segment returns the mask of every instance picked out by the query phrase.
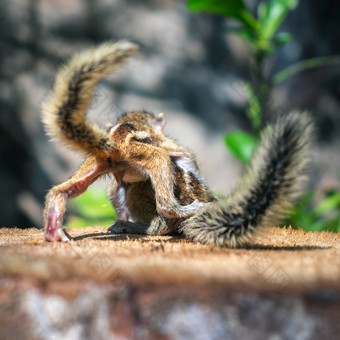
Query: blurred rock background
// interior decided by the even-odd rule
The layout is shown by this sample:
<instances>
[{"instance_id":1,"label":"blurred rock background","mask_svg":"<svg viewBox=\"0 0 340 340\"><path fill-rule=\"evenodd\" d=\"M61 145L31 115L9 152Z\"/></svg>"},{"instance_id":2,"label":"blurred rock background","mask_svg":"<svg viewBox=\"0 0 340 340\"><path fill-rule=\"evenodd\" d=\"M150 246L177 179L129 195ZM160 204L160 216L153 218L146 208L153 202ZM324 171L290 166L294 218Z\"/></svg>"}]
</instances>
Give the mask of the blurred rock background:
<instances>
[{"instance_id":1,"label":"blurred rock background","mask_svg":"<svg viewBox=\"0 0 340 340\"><path fill-rule=\"evenodd\" d=\"M71 53L103 41L128 38L141 44L143 49L124 69L100 84L90 114L92 119L102 124L113 121L124 111L146 109L156 113L165 112L168 134L196 152L206 181L221 193L227 194L242 168L228 153L223 144L223 133L236 129L251 129L245 115L246 98L238 80L249 76L250 60L246 47L235 37L226 33L226 20L217 16L188 12L184 1L170 0L125 1L121 0L12 0L0 2L0 190L0 226L15 227L41 226L44 196L50 187L65 180L80 165L81 157L61 146L49 141L45 135L40 120L40 104L51 88L56 70ZM319 127L317 142L313 150L313 186L317 189L334 186L339 188L340 170L340 65L305 71L282 83L273 93L273 113L297 107L311 109ZM297 61L313 57L340 54L340 8L335 0L302 0L296 10L289 14L281 29L292 34L295 40L278 49L268 68L274 73ZM256 1L248 1L255 9Z\"/></svg>"}]
</instances>

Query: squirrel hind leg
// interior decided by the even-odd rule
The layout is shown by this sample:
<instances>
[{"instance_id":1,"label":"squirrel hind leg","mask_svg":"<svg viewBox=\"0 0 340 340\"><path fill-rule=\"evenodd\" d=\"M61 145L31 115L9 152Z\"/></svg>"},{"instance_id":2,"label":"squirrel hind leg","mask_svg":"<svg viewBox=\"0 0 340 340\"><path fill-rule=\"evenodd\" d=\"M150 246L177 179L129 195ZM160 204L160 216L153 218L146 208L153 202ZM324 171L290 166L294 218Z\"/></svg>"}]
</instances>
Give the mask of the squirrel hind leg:
<instances>
[{"instance_id":1,"label":"squirrel hind leg","mask_svg":"<svg viewBox=\"0 0 340 340\"><path fill-rule=\"evenodd\" d=\"M119 220L109 227L108 232L115 234L136 234L157 235L162 235L171 234L176 231L176 223L169 223L166 219L161 216L157 216L151 221L150 225L142 223Z\"/></svg>"},{"instance_id":2,"label":"squirrel hind leg","mask_svg":"<svg viewBox=\"0 0 340 340\"><path fill-rule=\"evenodd\" d=\"M147 234L147 232L148 226L144 224L140 223L133 222L121 220L118 220L108 228L108 232L114 234Z\"/></svg>"}]
</instances>

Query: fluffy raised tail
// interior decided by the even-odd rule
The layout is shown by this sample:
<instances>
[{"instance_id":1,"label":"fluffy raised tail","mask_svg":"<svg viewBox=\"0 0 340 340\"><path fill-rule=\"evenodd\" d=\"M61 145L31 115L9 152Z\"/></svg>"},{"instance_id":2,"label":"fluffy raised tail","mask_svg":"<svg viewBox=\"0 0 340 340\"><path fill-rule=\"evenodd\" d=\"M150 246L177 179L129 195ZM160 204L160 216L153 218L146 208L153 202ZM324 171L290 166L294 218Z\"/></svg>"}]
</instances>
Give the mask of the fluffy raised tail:
<instances>
[{"instance_id":1,"label":"fluffy raised tail","mask_svg":"<svg viewBox=\"0 0 340 340\"><path fill-rule=\"evenodd\" d=\"M97 155L105 155L115 149L115 145L108 137L108 133L97 125L91 123L86 119L86 115L92 100L94 87L99 80L110 74L124 64L128 57L139 48L136 44L126 41L120 41L115 43L106 43L91 49L86 50L74 55L66 65L60 69L56 77L53 89L49 96L42 106L42 120L49 135L81 152L90 153Z\"/></svg>"},{"instance_id":2,"label":"fluffy raised tail","mask_svg":"<svg viewBox=\"0 0 340 340\"><path fill-rule=\"evenodd\" d=\"M293 112L279 118L276 122L265 129L259 145L249 168L232 194L227 199L216 202L184 221L181 226L181 230L187 238L202 243L223 246L236 246L244 243L257 228L270 224L274 225L285 213L302 191L302 186L306 178L305 172L308 161L308 150L311 142L313 131L313 123L306 112Z\"/></svg>"}]
</instances>

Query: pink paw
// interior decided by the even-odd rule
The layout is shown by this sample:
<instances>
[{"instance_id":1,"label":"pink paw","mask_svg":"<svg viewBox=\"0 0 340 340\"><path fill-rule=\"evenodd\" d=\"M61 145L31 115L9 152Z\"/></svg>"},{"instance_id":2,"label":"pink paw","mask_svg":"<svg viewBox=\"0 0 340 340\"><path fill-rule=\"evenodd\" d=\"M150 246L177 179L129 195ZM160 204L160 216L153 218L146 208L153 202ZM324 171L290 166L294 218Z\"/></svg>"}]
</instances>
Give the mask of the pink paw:
<instances>
[{"instance_id":1,"label":"pink paw","mask_svg":"<svg viewBox=\"0 0 340 340\"><path fill-rule=\"evenodd\" d=\"M45 238L46 241L55 242L60 241L64 242L68 242L70 240L69 238L61 228L57 228L59 229L48 230L46 231Z\"/></svg>"},{"instance_id":2,"label":"pink paw","mask_svg":"<svg viewBox=\"0 0 340 340\"><path fill-rule=\"evenodd\" d=\"M56 212L53 210L49 212L48 218L48 222L45 235L45 239L46 241L55 242L60 241L64 242L68 242L70 239L60 227L58 227L58 218Z\"/></svg>"}]
</instances>

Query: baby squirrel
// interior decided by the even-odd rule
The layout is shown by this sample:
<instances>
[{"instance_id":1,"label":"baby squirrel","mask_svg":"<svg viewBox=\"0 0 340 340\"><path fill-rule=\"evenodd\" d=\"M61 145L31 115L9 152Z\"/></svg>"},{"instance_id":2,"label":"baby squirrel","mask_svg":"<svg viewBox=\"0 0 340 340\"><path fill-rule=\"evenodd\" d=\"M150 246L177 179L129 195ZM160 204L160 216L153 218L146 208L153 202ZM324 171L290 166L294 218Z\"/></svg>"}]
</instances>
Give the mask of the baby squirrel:
<instances>
[{"instance_id":1,"label":"baby squirrel","mask_svg":"<svg viewBox=\"0 0 340 340\"><path fill-rule=\"evenodd\" d=\"M292 112L279 118L265 129L251 163L236 188L227 199L219 200L203 182L194 156L191 151L178 145L163 134L164 116L160 114L156 116L148 112L135 112L123 114L114 125L106 130L86 120L86 115L92 99L94 87L99 80L117 70L139 48L136 44L126 41L107 43L77 54L58 72L52 92L42 107L42 119L48 134L88 156L83 164L71 179L52 188L47 194L44 212L45 224L45 241L68 241L70 237L61 229L66 201L83 193L91 183L106 174L114 174L109 190L109 198L116 210L119 220L108 229L113 233L144 233L152 235L179 232L189 239L203 243L222 246L237 246L247 241L253 232L260 227L277 223L300 193L306 177L304 173L308 160L307 154L314 125L306 112Z\"/></svg>"}]
</instances>

